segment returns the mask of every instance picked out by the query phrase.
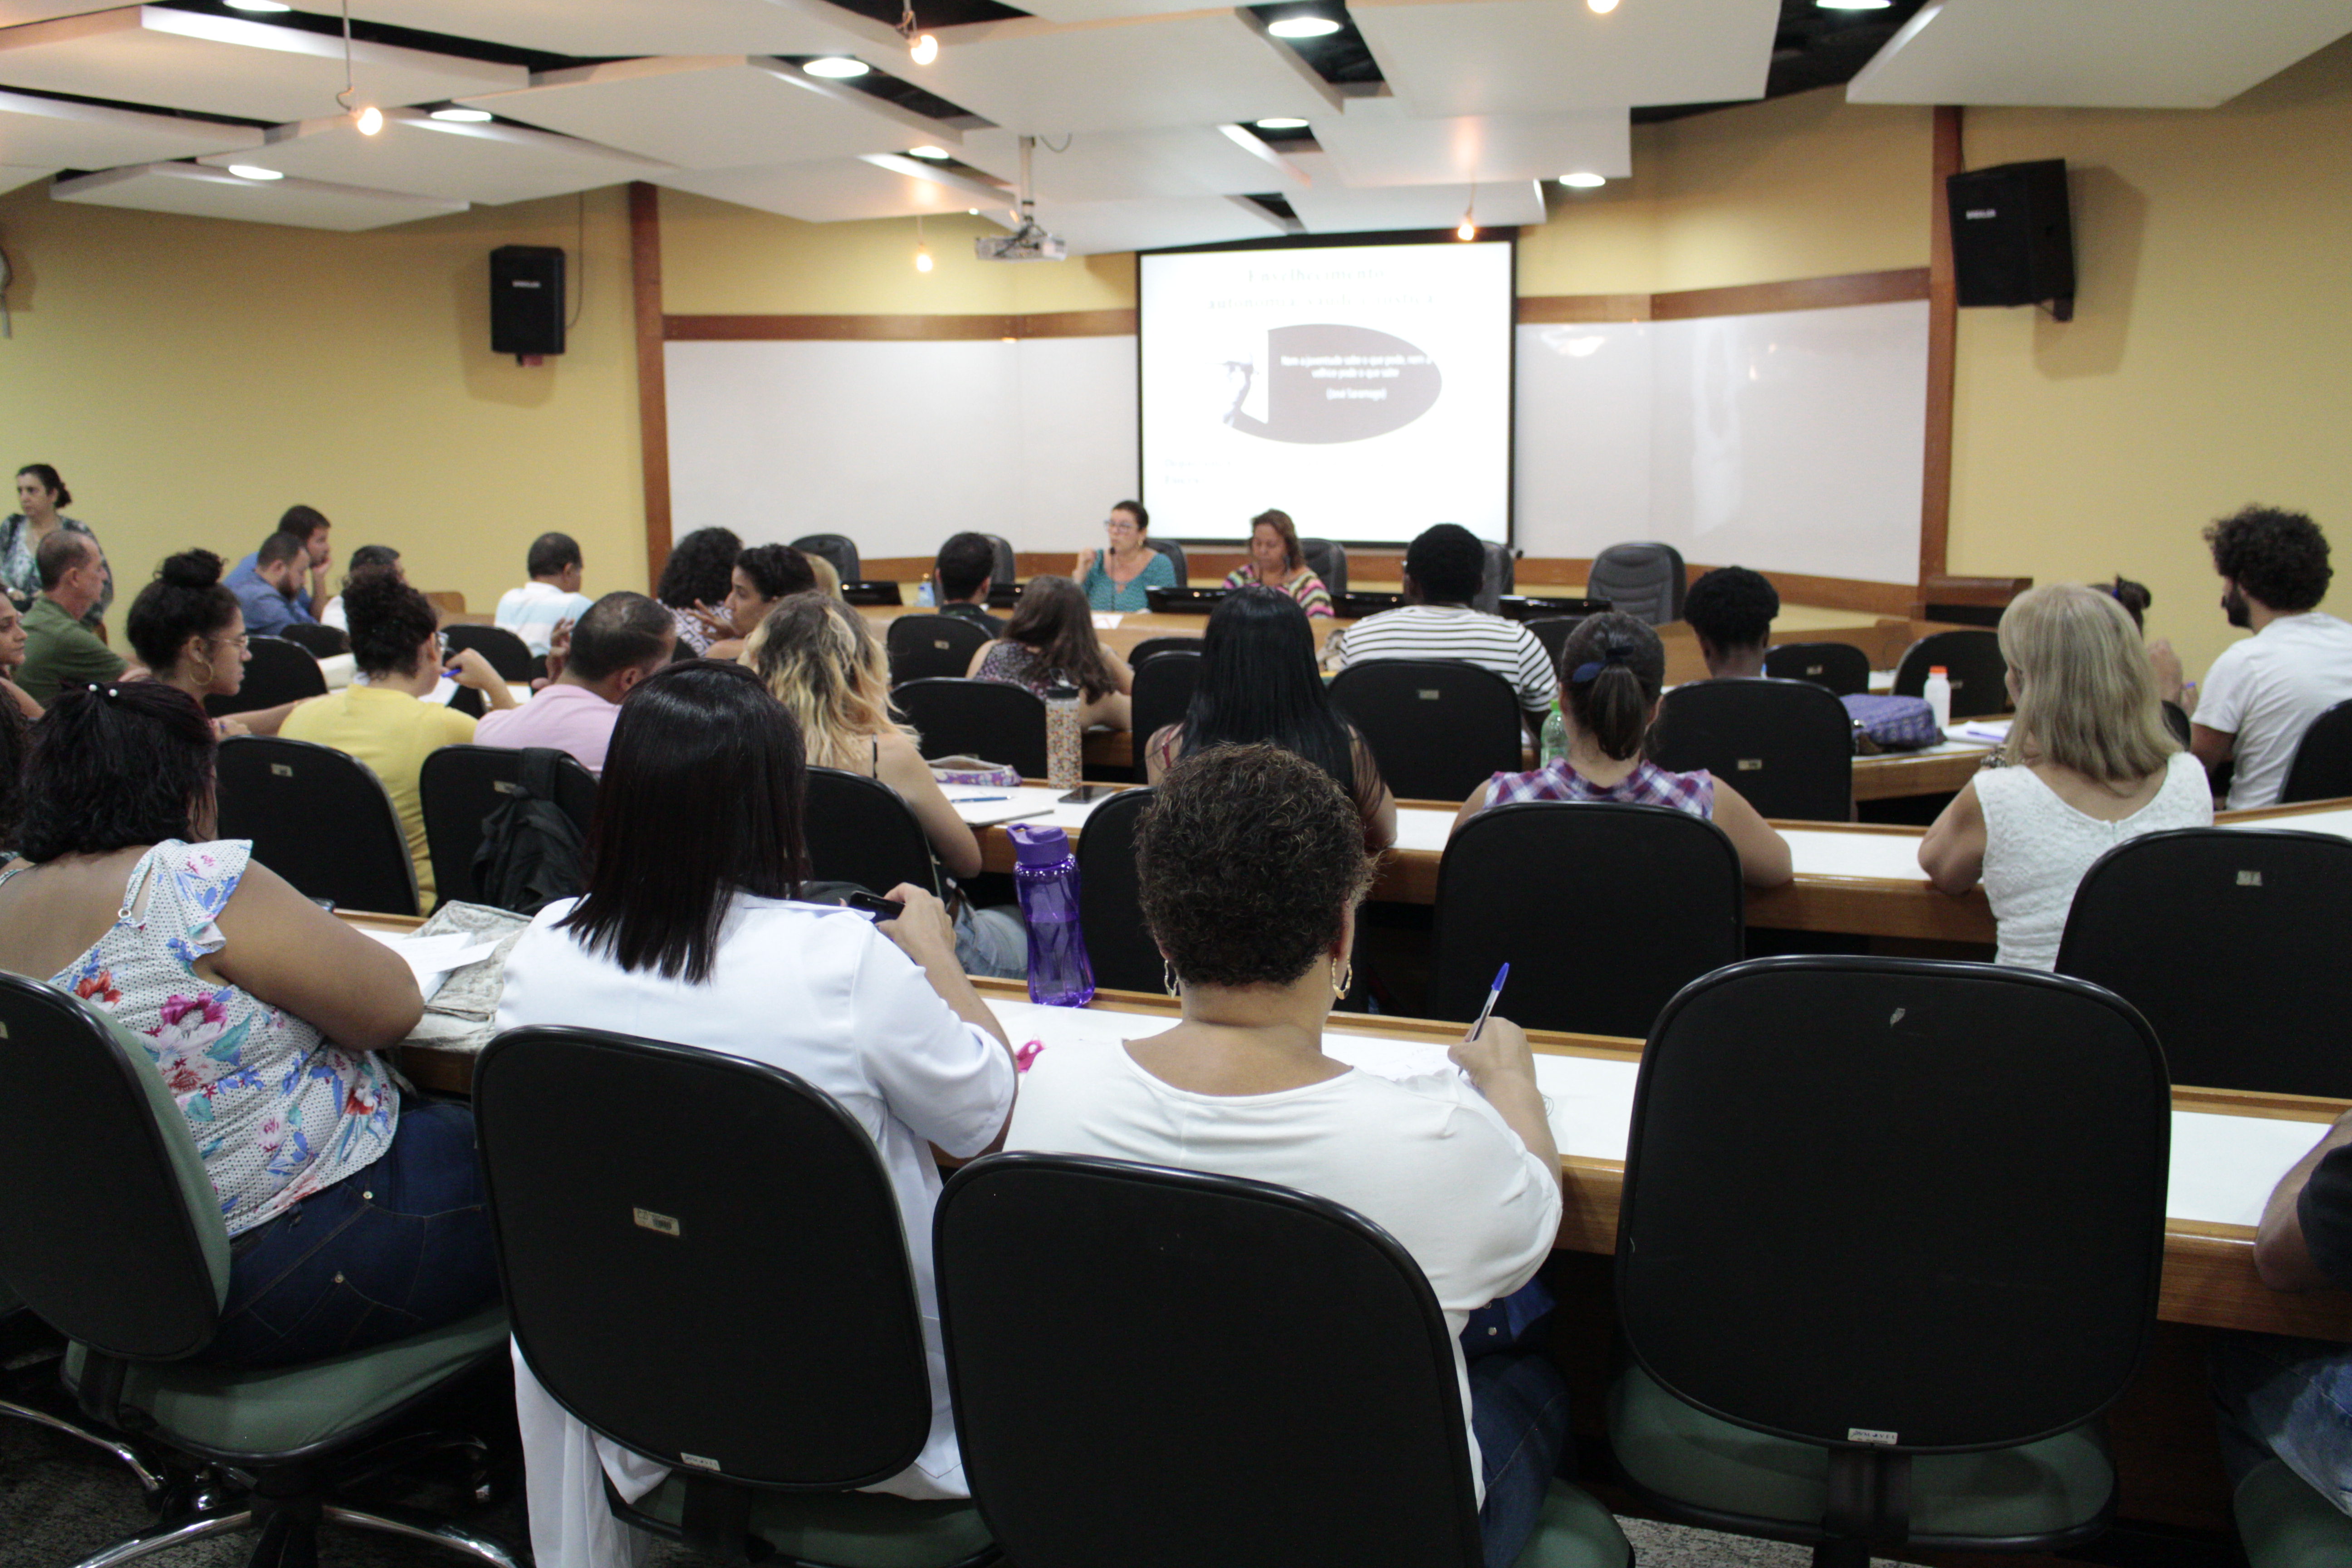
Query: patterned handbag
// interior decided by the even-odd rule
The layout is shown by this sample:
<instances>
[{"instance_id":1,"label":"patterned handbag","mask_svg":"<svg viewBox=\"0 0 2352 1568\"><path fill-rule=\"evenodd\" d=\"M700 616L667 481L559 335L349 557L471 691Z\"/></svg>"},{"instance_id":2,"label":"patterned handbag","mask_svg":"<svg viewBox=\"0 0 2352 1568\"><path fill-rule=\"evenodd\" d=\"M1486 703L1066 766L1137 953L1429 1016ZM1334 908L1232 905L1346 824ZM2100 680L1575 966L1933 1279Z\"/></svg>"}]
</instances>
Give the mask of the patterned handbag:
<instances>
[{"instance_id":1,"label":"patterned handbag","mask_svg":"<svg viewBox=\"0 0 2352 1568\"><path fill-rule=\"evenodd\" d=\"M1936 723L1932 708L1924 698L1858 694L1841 697L1853 725L1856 754L1864 755L1920 749L1939 744L1946 738Z\"/></svg>"}]
</instances>

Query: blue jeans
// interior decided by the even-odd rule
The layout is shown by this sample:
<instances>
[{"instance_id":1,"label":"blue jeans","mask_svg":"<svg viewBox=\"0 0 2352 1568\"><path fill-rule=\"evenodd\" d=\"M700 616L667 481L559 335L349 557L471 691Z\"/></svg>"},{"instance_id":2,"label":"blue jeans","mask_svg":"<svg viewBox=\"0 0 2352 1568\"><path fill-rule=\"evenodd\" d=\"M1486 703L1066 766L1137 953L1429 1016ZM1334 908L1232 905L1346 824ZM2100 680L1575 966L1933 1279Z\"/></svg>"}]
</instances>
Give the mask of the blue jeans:
<instances>
[{"instance_id":1,"label":"blue jeans","mask_svg":"<svg viewBox=\"0 0 2352 1568\"><path fill-rule=\"evenodd\" d=\"M1542 1353L1534 1352L1502 1352L1471 1358L1467 1363L1473 1430L1480 1447L1486 1497L1479 1513L1486 1568L1509 1568L1529 1541L1567 1440L1569 1426L1569 1393L1559 1372Z\"/></svg>"},{"instance_id":2,"label":"blue jeans","mask_svg":"<svg viewBox=\"0 0 2352 1568\"><path fill-rule=\"evenodd\" d=\"M215 1363L256 1368L314 1362L397 1340L460 1320L498 1300L495 1255L475 1155L473 1113L464 1106L411 1101L404 1105L394 1142L383 1157L233 1240L229 1290L218 1335L199 1359Z\"/></svg>"},{"instance_id":3,"label":"blue jeans","mask_svg":"<svg viewBox=\"0 0 2352 1568\"><path fill-rule=\"evenodd\" d=\"M2235 1331L2215 1337L2211 1356L2214 1390L2220 1407L2223 1457L2233 1484L2264 1460L2274 1456L2347 1513L2352 1513L2352 1348L2344 1344Z\"/></svg>"},{"instance_id":4,"label":"blue jeans","mask_svg":"<svg viewBox=\"0 0 2352 1568\"><path fill-rule=\"evenodd\" d=\"M956 956L960 965L970 976L1020 980L1026 977L1027 952L1026 932L1016 906L974 907L966 902L955 916Z\"/></svg>"}]
</instances>

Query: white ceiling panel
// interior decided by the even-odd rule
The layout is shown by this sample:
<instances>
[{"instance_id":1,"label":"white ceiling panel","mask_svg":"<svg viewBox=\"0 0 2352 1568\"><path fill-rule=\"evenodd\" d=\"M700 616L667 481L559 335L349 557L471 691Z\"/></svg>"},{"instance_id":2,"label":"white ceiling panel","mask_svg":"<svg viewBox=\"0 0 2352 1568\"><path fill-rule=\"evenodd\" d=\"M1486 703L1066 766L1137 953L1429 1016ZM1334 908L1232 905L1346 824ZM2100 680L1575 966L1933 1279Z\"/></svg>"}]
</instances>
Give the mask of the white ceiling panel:
<instances>
[{"instance_id":1,"label":"white ceiling panel","mask_svg":"<svg viewBox=\"0 0 2352 1568\"><path fill-rule=\"evenodd\" d=\"M1849 84L1848 98L1856 102L2133 108L2209 108L2221 104L2352 30L2351 0L1943 0L1921 9Z\"/></svg>"},{"instance_id":2,"label":"white ceiling panel","mask_svg":"<svg viewBox=\"0 0 2352 1568\"><path fill-rule=\"evenodd\" d=\"M0 163L0 195L15 190L48 177L58 172L54 170Z\"/></svg>"},{"instance_id":3,"label":"white ceiling panel","mask_svg":"<svg viewBox=\"0 0 2352 1568\"><path fill-rule=\"evenodd\" d=\"M1492 184L1422 184L1355 189L1343 184L1327 154L1304 154L1297 158L1313 177L1312 185L1289 194L1288 200L1309 232L1324 234L1454 228L1471 209L1481 227L1542 224L1546 216L1540 187L1531 180Z\"/></svg>"},{"instance_id":4,"label":"white ceiling panel","mask_svg":"<svg viewBox=\"0 0 2352 1568\"><path fill-rule=\"evenodd\" d=\"M1580 0L1442 0L1429 5L1395 0L1351 0L1349 14L1367 40L1393 94L1414 113L1428 116L1523 113L1759 99L1763 95L1780 10L1779 0L1629 0L1606 16L1595 15Z\"/></svg>"},{"instance_id":5,"label":"white ceiling panel","mask_svg":"<svg viewBox=\"0 0 2352 1568\"><path fill-rule=\"evenodd\" d=\"M374 138L362 135L346 117L274 127L259 150L211 156L202 161L223 168L234 162L269 168L289 175L407 194L494 205L560 195L653 176L668 170L666 164L527 127L491 123L458 124L434 121L422 110L388 110L383 129Z\"/></svg>"},{"instance_id":6,"label":"white ceiling panel","mask_svg":"<svg viewBox=\"0 0 2352 1568\"><path fill-rule=\"evenodd\" d=\"M1244 144L1215 128L1198 127L1153 132L1102 134L1074 133L1057 153L1041 143L1032 157L1035 192L1040 200L1091 201L1230 195L1287 189L1303 182L1296 168L1254 136ZM960 160L1016 184L1020 168L1016 136L1006 131L967 132Z\"/></svg>"},{"instance_id":7,"label":"white ceiling panel","mask_svg":"<svg viewBox=\"0 0 2352 1568\"><path fill-rule=\"evenodd\" d=\"M813 223L964 213L975 207L1000 220L1010 203L1005 192L940 170L924 170L919 161L885 156L719 171L681 172L656 176L654 183Z\"/></svg>"},{"instance_id":8,"label":"white ceiling panel","mask_svg":"<svg viewBox=\"0 0 2352 1568\"><path fill-rule=\"evenodd\" d=\"M1423 120L1407 118L1394 100L1363 100L1350 103L1348 114L1317 121L1315 138L1346 184L1355 187L1541 180L1579 170L1620 179L1631 174L1629 119L1624 110L1596 110L1541 115L1496 115Z\"/></svg>"},{"instance_id":9,"label":"white ceiling panel","mask_svg":"<svg viewBox=\"0 0 2352 1568\"><path fill-rule=\"evenodd\" d=\"M925 142L959 146L960 133L863 93L811 77L780 60L738 55L630 60L540 74L526 91L470 98L469 105L686 169L716 170L897 152Z\"/></svg>"},{"instance_id":10,"label":"white ceiling panel","mask_svg":"<svg viewBox=\"0 0 2352 1568\"><path fill-rule=\"evenodd\" d=\"M892 40L891 28L819 0L352 0L353 16L377 22L583 58L723 54L825 54Z\"/></svg>"},{"instance_id":11,"label":"white ceiling panel","mask_svg":"<svg viewBox=\"0 0 2352 1568\"><path fill-rule=\"evenodd\" d=\"M1160 200L1039 204L1038 220L1052 233L1066 240L1073 256L1275 237L1286 231L1261 209L1234 198L1212 196Z\"/></svg>"},{"instance_id":12,"label":"white ceiling panel","mask_svg":"<svg viewBox=\"0 0 2352 1568\"><path fill-rule=\"evenodd\" d=\"M0 26L15 26L106 9L108 5L97 0L0 0Z\"/></svg>"},{"instance_id":13,"label":"white ceiling panel","mask_svg":"<svg viewBox=\"0 0 2352 1568\"><path fill-rule=\"evenodd\" d=\"M929 89L1011 132L1053 136L1241 122L1263 117L1326 115L1339 107L1340 95L1243 13L1230 9L1062 26L1031 17L940 29L941 53L934 65L908 72Z\"/></svg>"},{"instance_id":14,"label":"white ceiling panel","mask_svg":"<svg viewBox=\"0 0 2352 1568\"><path fill-rule=\"evenodd\" d=\"M357 231L464 211L468 204L292 178L272 182L252 181L219 170L191 163L162 163L102 172L59 183L50 189L54 199L133 209L323 229Z\"/></svg>"},{"instance_id":15,"label":"white ceiling panel","mask_svg":"<svg viewBox=\"0 0 2352 1568\"><path fill-rule=\"evenodd\" d=\"M134 6L0 30L0 84L275 121L290 121L335 110L336 95L344 87L343 41L335 37L230 17L154 6ZM529 77L520 68L377 44L354 44L355 102L389 107L525 86Z\"/></svg>"},{"instance_id":16,"label":"white ceiling panel","mask_svg":"<svg viewBox=\"0 0 2352 1568\"><path fill-rule=\"evenodd\" d=\"M248 127L120 110L49 98L0 91L0 163L97 169L259 146L263 132Z\"/></svg>"}]
</instances>

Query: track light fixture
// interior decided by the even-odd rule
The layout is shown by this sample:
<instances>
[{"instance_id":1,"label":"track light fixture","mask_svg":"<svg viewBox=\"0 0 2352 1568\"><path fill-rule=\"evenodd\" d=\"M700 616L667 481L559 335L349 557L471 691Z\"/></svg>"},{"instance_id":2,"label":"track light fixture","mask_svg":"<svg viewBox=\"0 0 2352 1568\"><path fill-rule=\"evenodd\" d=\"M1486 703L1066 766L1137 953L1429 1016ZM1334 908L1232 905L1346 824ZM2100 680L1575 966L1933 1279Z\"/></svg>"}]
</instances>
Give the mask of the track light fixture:
<instances>
[{"instance_id":1,"label":"track light fixture","mask_svg":"<svg viewBox=\"0 0 2352 1568\"><path fill-rule=\"evenodd\" d=\"M908 47L911 61L918 66L928 66L937 58L940 47L939 42L934 35L920 30L911 0L902 0L902 16L896 29Z\"/></svg>"}]
</instances>

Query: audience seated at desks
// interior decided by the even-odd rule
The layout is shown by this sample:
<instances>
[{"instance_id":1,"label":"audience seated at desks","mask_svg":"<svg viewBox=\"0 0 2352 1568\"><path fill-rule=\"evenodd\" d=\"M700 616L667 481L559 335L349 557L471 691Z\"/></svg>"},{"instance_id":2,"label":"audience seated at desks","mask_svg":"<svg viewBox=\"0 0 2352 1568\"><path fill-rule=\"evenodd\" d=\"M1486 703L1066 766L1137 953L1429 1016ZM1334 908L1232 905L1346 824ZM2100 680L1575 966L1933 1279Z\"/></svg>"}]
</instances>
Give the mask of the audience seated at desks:
<instances>
[{"instance_id":1,"label":"audience seated at desks","mask_svg":"<svg viewBox=\"0 0 2352 1568\"><path fill-rule=\"evenodd\" d=\"M42 980L110 1015L142 1040L192 1126L233 1243L222 1325L205 1359L249 1367L307 1362L399 1339L464 1318L497 1297L497 1276L466 1108L406 1101L378 1054L403 1039L423 1008L415 979L401 957L317 907L250 857L247 841L213 841L215 733L193 697L159 680L67 692L43 721L27 764L18 861L0 875L0 968Z\"/></svg>"},{"instance_id":2,"label":"audience seated at desks","mask_svg":"<svg viewBox=\"0 0 2352 1568\"><path fill-rule=\"evenodd\" d=\"M1111 509L1104 525L1108 539L1108 549L1083 552L1076 560L1073 575L1093 610L1108 613L1139 613L1149 609L1148 589L1178 584L1172 560L1148 543L1149 514L1139 500L1121 500Z\"/></svg>"},{"instance_id":3,"label":"audience seated at desks","mask_svg":"<svg viewBox=\"0 0 2352 1568\"><path fill-rule=\"evenodd\" d=\"M698 602L691 612L710 638L704 650L706 658L734 659L741 654L743 644L778 601L792 595L810 591L817 585L810 558L796 549L782 544L761 544L740 550L732 565L730 585L720 612Z\"/></svg>"},{"instance_id":4,"label":"audience seated at desks","mask_svg":"<svg viewBox=\"0 0 2352 1568\"><path fill-rule=\"evenodd\" d=\"M1998 636L2015 711L2006 741L1990 760L2003 765L1980 772L1961 789L1920 842L1919 864L1942 892L1961 894L1982 880L1996 921L1999 963L2052 970L2077 886L2092 863L2115 845L2149 832L2210 825L2213 805L2203 769L2163 725L2151 664L2126 614L2111 595L2076 584L2034 587L2019 595L2003 614Z\"/></svg>"},{"instance_id":5,"label":"audience seated at desks","mask_svg":"<svg viewBox=\"0 0 2352 1568\"><path fill-rule=\"evenodd\" d=\"M23 614L11 600L0 595L0 708L12 712L26 722L39 718L41 706L16 682L26 656L28 640Z\"/></svg>"},{"instance_id":6,"label":"audience seated at desks","mask_svg":"<svg viewBox=\"0 0 2352 1568\"><path fill-rule=\"evenodd\" d=\"M126 620L126 637L155 679L185 692L201 706L206 696L235 696L242 687L245 666L252 658L239 600L222 582L223 562L209 551L193 550L167 557L133 601ZM288 703L215 721L220 734L277 733L297 703Z\"/></svg>"},{"instance_id":7,"label":"audience seated at desks","mask_svg":"<svg viewBox=\"0 0 2352 1568\"><path fill-rule=\"evenodd\" d=\"M1737 565L1704 573L1687 590L1683 617L1693 628L1710 679L1747 679L1763 676L1772 622L1781 609L1779 593L1762 574Z\"/></svg>"},{"instance_id":8,"label":"audience seated at desks","mask_svg":"<svg viewBox=\"0 0 2352 1568\"><path fill-rule=\"evenodd\" d=\"M1357 910L1372 874L1356 805L1321 766L1271 745L1222 746L1181 760L1140 823L1137 848L1144 918L1181 1000L1181 1021L1164 1033L1122 1044L1049 1047L1033 1064L1014 1111L1009 1147L1186 1167L1278 1184L1341 1203L1386 1229L1420 1265L1457 1337L1473 1311L1527 1285L1550 1251L1562 1212L1558 1158L1524 1033L1497 1016L1451 1050L1459 1068L1397 1081L1371 1076L1322 1054L1322 1034L1335 998L1345 992ZM1503 1351L1465 1359L1455 1342L1488 1565L1511 1563L1528 1538L1568 1432L1567 1388L1541 1351Z\"/></svg>"},{"instance_id":9,"label":"audience seated at desks","mask_svg":"<svg viewBox=\"0 0 2352 1568\"><path fill-rule=\"evenodd\" d=\"M299 548L289 552L283 541L265 540L263 547L241 559L226 574L226 584L239 598L256 635L275 635L286 624L319 620L328 602L325 578L331 561L331 522L314 508L297 503L282 514L271 539L279 534L290 535Z\"/></svg>"},{"instance_id":10,"label":"audience seated at desks","mask_svg":"<svg viewBox=\"0 0 2352 1568\"><path fill-rule=\"evenodd\" d=\"M122 679L134 673L130 664L90 630L86 617L110 582L103 554L95 539L86 533L60 529L43 541L37 552L40 592L23 616L26 649L16 673L16 684L44 707L54 701L62 689Z\"/></svg>"},{"instance_id":11,"label":"audience seated at desks","mask_svg":"<svg viewBox=\"0 0 2352 1568\"><path fill-rule=\"evenodd\" d=\"M400 566L401 557L399 551L388 545L369 544L353 551L347 563L348 569L341 586L347 588L352 576L362 571L376 567L393 567L400 580L406 582L404 568ZM348 633L349 625L341 591L319 612L319 623Z\"/></svg>"},{"instance_id":12,"label":"audience seated at desks","mask_svg":"<svg viewBox=\"0 0 2352 1568\"><path fill-rule=\"evenodd\" d=\"M1061 683L1079 689L1082 727L1105 726L1114 730L1128 730L1131 721L1132 671L1119 655L1104 646L1097 635L1087 596L1070 579L1048 575L1034 579L1026 587L1002 637L976 650L967 673L972 678L1017 685L1044 698L1049 688Z\"/></svg>"},{"instance_id":13,"label":"audience seated at desks","mask_svg":"<svg viewBox=\"0 0 2352 1568\"><path fill-rule=\"evenodd\" d=\"M436 894L417 786L424 758L443 745L471 742L477 730L474 718L425 699L436 689L443 670L443 653L435 607L388 567L355 574L344 592L358 679L345 689L297 705L279 729L282 736L341 750L372 768L390 795L404 830L425 908L431 908ZM457 684L481 690L494 710L513 708L514 695L478 650L465 649L452 660Z\"/></svg>"},{"instance_id":14,"label":"audience seated at desks","mask_svg":"<svg viewBox=\"0 0 2352 1568\"><path fill-rule=\"evenodd\" d=\"M1612 612L1591 616L1562 645L1559 687L1567 747L1563 754L1533 773L1497 773L1459 808L1454 829L1491 805L1538 801L1607 802L1663 806L1714 820L1738 852L1744 880L1752 888L1776 887L1791 880L1793 870L1788 842L1730 785L1704 770L1677 773L1659 768L1643 754L1649 729L1656 719L1663 692L1664 653L1656 631L1635 616Z\"/></svg>"},{"instance_id":15,"label":"audience seated at desks","mask_svg":"<svg viewBox=\"0 0 2352 1568\"><path fill-rule=\"evenodd\" d=\"M1252 519L1248 562L1228 574L1223 585L1231 589L1255 584L1278 590L1292 597L1309 616L1331 617L1336 614L1328 588L1308 566L1292 519L1281 510L1269 509Z\"/></svg>"},{"instance_id":16,"label":"audience seated at desks","mask_svg":"<svg viewBox=\"0 0 2352 1568\"><path fill-rule=\"evenodd\" d=\"M952 535L938 551L933 574L935 613L972 621L986 629L992 637L1003 636L1005 621L987 612L985 605L993 579L994 548L985 534L965 531Z\"/></svg>"},{"instance_id":17,"label":"audience seated at desks","mask_svg":"<svg viewBox=\"0 0 2352 1568\"><path fill-rule=\"evenodd\" d=\"M21 468L14 478L19 510L0 522L0 584L11 598L27 605L42 586L37 557L39 546L59 530L78 533L96 542L95 532L78 521L61 513L73 500L55 467L36 462ZM98 598L82 617L93 633L99 631L115 594L110 573L104 578Z\"/></svg>"},{"instance_id":18,"label":"audience seated at desks","mask_svg":"<svg viewBox=\"0 0 2352 1568\"><path fill-rule=\"evenodd\" d=\"M478 723L472 739L478 744L516 749L544 746L570 753L593 773L601 774L621 701L638 683L671 661L677 637L671 614L645 595L616 591L595 601L558 642L551 658L558 672L527 704L488 712Z\"/></svg>"},{"instance_id":19,"label":"audience seated at desks","mask_svg":"<svg viewBox=\"0 0 2352 1568\"><path fill-rule=\"evenodd\" d=\"M1335 670L1376 659L1440 659L1468 663L1502 676L1517 691L1528 735L1539 735L1556 689L1556 676L1541 645L1524 625L1478 611L1471 605L1483 586L1486 566L1486 546L1459 524L1442 523L1422 532L1409 545L1402 572L1405 606L1378 614L1335 631L1325 646L1324 658Z\"/></svg>"},{"instance_id":20,"label":"audience seated at desks","mask_svg":"<svg viewBox=\"0 0 2352 1568\"><path fill-rule=\"evenodd\" d=\"M654 597L673 615L677 630L680 658L705 654L713 639L711 605L722 604L731 591L733 565L744 549L739 537L729 529L705 528L693 531L673 543L660 574Z\"/></svg>"},{"instance_id":21,"label":"audience seated at desks","mask_svg":"<svg viewBox=\"0 0 2352 1568\"><path fill-rule=\"evenodd\" d=\"M1301 605L1280 588L1237 586L1210 615L1202 648L1200 674L1184 719L1149 736L1146 753L1148 782L1157 784L1179 759L1225 743L1267 742L1307 759L1331 775L1358 807L1367 851L1377 852L1394 843L1397 806L1369 747L1352 724L1337 711L1316 666L1312 632Z\"/></svg>"},{"instance_id":22,"label":"audience seated at desks","mask_svg":"<svg viewBox=\"0 0 2352 1568\"><path fill-rule=\"evenodd\" d=\"M968 1496L941 1367L929 1237L941 1182L931 1147L968 1159L1000 1142L1014 1096L1014 1064L1003 1029L956 963L948 912L927 890L903 885L887 890L907 912L879 927L860 912L794 902L803 848L803 758L798 727L750 671L699 659L671 666L637 687L616 724L593 835L592 878L586 897L549 906L517 942L508 961L498 1026L585 1026L704 1048L780 1066L838 1100L872 1138L899 1199L933 1369L931 1436L912 1467L870 1489L933 1500ZM618 1568L631 1545L605 1502L605 1475L629 1499L659 1483L663 1468L592 1436L559 1408L519 1361L516 1369L532 1537L540 1561L572 1568Z\"/></svg>"},{"instance_id":23,"label":"audience seated at desks","mask_svg":"<svg viewBox=\"0 0 2352 1568\"><path fill-rule=\"evenodd\" d=\"M814 591L787 597L776 605L748 641L742 659L798 724L808 765L838 769L877 779L903 799L921 827L937 861L951 878L969 879L982 870L981 844L947 798L917 746L914 732L892 721L886 657L880 644L858 612L836 597ZM957 892L953 899L956 957L966 973L1013 979L1025 973L1027 941L1016 909L977 909Z\"/></svg>"},{"instance_id":24,"label":"audience seated at desks","mask_svg":"<svg viewBox=\"0 0 2352 1568\"><path fill-rule=\"evenodd\" d=\"M530 653L542 658L549 653L555 627L566 622L576 622L594 602L580 591L584 564L579 544L568 534L552 531L541 534L530 545L526 563L529 582L502 595L496 607L493 625L518 636Z\"/></svg>"}]
</instances>

